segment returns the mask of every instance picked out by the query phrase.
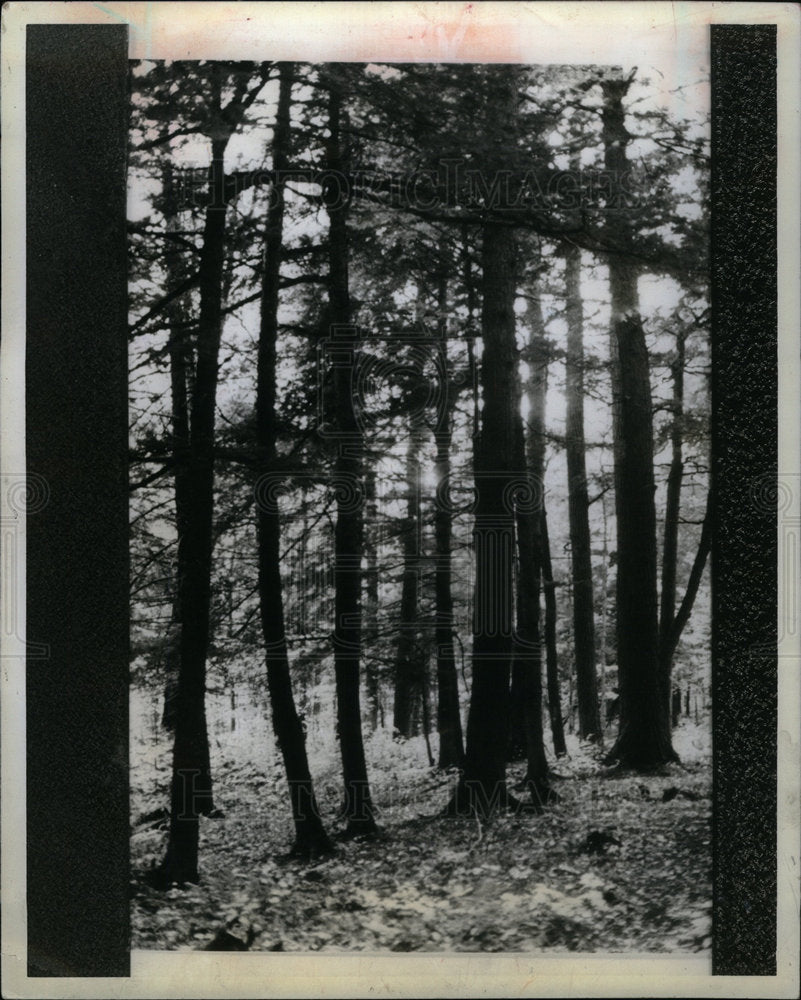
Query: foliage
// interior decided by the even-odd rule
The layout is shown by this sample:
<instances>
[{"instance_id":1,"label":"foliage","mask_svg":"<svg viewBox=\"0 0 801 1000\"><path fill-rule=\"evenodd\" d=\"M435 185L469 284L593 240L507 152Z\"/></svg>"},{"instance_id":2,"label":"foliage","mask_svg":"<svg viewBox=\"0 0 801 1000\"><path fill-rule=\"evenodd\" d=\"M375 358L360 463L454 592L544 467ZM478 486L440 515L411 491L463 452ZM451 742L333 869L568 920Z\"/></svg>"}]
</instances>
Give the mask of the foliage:
<instances>
[{"instance_id":1,"label":"foliage","mask_svg":"<svg viewBox=\"0 0 801 1000\"><path fill-rule=\"evenodd\" d=\"M384 832L380 840L339 843L335 857L310 868L284 860L288 816L279 764L262 741L267 731L257 726L219 758L217 799L225 818L202 819L202 883L162 893L135 882L133 905L134 947L185 950L205 947L222 925L234 920L242 938L250 925L259 929L252 950L309 951L621 951L702 952L710 947L710 824L709 743L705 728L687 722L678 730L676 742L685 765L651 777L605 777L593 749L569 737L570 758L558 761L560 803L541 816L499 816L486 823L438 816L455 782L455 774L440 774L428 767L422 737L400 744L380 729L367 742L373 790ZM137 817L165 798L169 777L164 753L158 766L142 764L150 748L138 739L134 756L140 762L132 784L133 862L140 870L160 857L165 831L136 826ZM337 804L336 761L317 736L310 748L326 819L333 817ZM617 841L598 854L583 849L591 831L612 832ZM663 803L664 791L677 786L683 794Z\"/></svg>"}]
</instances>

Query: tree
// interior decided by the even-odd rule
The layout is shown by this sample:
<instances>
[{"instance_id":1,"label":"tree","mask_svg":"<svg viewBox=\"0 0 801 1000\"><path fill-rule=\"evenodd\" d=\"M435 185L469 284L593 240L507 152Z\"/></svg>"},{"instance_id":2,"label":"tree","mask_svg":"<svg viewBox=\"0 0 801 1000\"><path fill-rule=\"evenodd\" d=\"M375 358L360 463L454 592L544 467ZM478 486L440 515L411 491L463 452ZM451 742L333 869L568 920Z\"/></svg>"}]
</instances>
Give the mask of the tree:
<instances>
[{"instance_id":1,"label":"tree","mask_svg":"<svg viewBox=\"0 0 801 1000\"><path fill-rule=\"evenodd\" d=\"M167 851L158 876L166 882L197 882L199 815L211 813L213 802L205 708L205 674L210 631L210 617L214 492L214 425L222 319L223 279L227 206L231 195L223 162L228 144L266 81L270 69L263 66L254 84L252 67L235 69L229 81L223 64L211 63L208 67L205 128L211 144L211 161L208 174L208 204L205 211L198 277L200 299L186 469L183 533L178 540L178 597L181 628L179 673L176 699L170 829ZM223 104L223 91L227 82L233 89L233 96Z\"/></svg>"},{"instance_id":2,"label":"tree","mask_svg":"<svg viewBox=\"0 0 801 1000\"><path fill-rule=\"evenodd\" d=\"M339 354L334 360L333 385L335 402L338 451L335 464L335 480L337 508L334 563L335 601L334 651L337 698L337 724L343 770L344 790L343 815L347 823L346 832L350 836L376 833L376 824L368 780L362 735L359 684L361 637L361 563L363 552L363 437L354 406L354 373L358 348L357 332L352 325L348 272L348 248L347 215L349 199L343 135L341 125L343 105L343 81L334 73L327 75L329 127L327 167L330 172L330 185L323 185L323 198L329 219L329 312L331 345Z\"/></svg>"},{"instance_id":3,"label":"tree","mask_svg":"<svg viewBox=\"0 0 801 1000\"><path fill-rule=\"evenodd\" d=\"M515 804L506 787L506 755L509 688L513 650L512 601L515 522L512 488L516 477L524 471L516 463L520 450L518 358L514 306L517 277L517 241L514 229L493 218L484 224L482 234L481 388L483 399L480 430L474 461L476 500L474 531L475 579L473 634L473 670L464 771L448 809L488 814L498 808ZM491 67L486 70L487 120L497 115L493 125L505 139L504 149L515 148L516 83L514 70L507 67ZM494 157L487 155L488 173L502 168L496 149Z\"/></svg>"},{"instance_id":4,"label":"tree","mask_svg":"<svg viewBox=\"0 0 801 1000\"><path fill-rule=\"evenodd\" d=\"M547 536L543 535L545 505L544 498L546 439L545 416L550 348L546 334L537 285L526 311L530 335L523 356L529 370L525 388L528 405L528 418L524 429L522 414L518 411L518 445L517 462L526 472L531 494L528 504L520 502L517 509L518 553L518 635L511 693L515 698L515 671L521 671L518 685L524 706L527 766L526 782L535 805L557 800L549 784L549 770L545 754L542 713L542 645L540 637L540 584L545 575Z\"/></svg>"},{"instance_id":5,"label":"tree","mask_svg":"<svg viewBox=\"0 0 801 1000\"><path fill-rule=\"evenodd\" d=\"M293 697L284 621L284 609L280 565L280 515L278 505L267 497L257 504L258 569L260 605L273 724L286 771L296 838L291 853L300 857L313 858L332 849L321 820L309 769L303 729ZM293 66L282 65L273 142L273 167L276 179L267 214L264 250L256 398L256 434L259 458L258 474L262 483L277 473L276 354L284 217L284 183L281 178L286 173L290 132L290 112Z\"/></svg>"},{"instance_id":6,"label":"tree","mask_svg":"<svg viewBox=\"0 0 801 1000\"><path fill-rule=\"evenodd\" d=\"M670 717L659 672L656 527L651 388L649 362L639 307L636 264L612 254L608 258L611 305L611 332L615 492L617 531L617 638L620 698L620 726L618 736L606 759L644 771L678 759L671 742ZM604 100L602 115L605 168L619 184L626 172L628 135L623 100L634 76L605 78L601 84ZM627 216L613 207L607 224L613 239L624 242L630 237Z\"/></svg>"},{"instance_id":7,"label":"tree","mask_svg":"<svg viewBox=\"0 0 801 1000\"><path fill-rule=\"evenodd\" d=\"M676 608L678 551L682 488L684 477L684 441L687 418L684 402L687 341L692 328L682 320L681 310L676 310L673 318L675 323L675 352L670 362L672 393L670 404L670 439L671 457L667 483L664 519L659 626L659 657L663 696L670 702L673 725L677 725L677 691L671 691L672 661L683 629L689 619L710 547L710 531L708 510L704 517L701 535L684 596L677 612ZM691 313L691 318L694 324L699 317Z\"/></svg>"},{"instance_id":8,"label":"tree","mask_svg":"<svg viewBox=\"0 0 801 1000\"><path fill-rule=\"evenodd\" d=\"M406 513L401 529L403 561L398 642L396 652L393 724L395 732L404 738L413 735L413 708L423 698L425 666L418 625L420 580L421 492L421 462L420 455L424 425L424 410L419 404L424 391L421 355L412 348L411 354L411 380L409 430L406 452Z\"/></svg>"},{"instance_id":9,"label":"tree","mask_svg":"<svg viewBox=\"0 0 801 1000\"><path fill-rule=\"evenodd\" d=\"M382 704L380 675L377 657L379 593L379 576L378 555L375 537L378 514L376 491L376 472L374 462L370 460L365 471L365 511L366 517L364 541L365 563L365 589L364 600L365 622L363 651L364 669L368 700L370 729L375 730L379 724L384 725L384 713Z\"/></svg>"},{"instance_id":10,"label":"tree","mask_svg":"<svg viewBox=\"0 0 801 1000\"><path fill-rule=\"evenodd\" d=\"M557 757L567 755L567 750L564 734L558 668L558 659L556 633L556 587L552 566L547 511L543 502L540 533L541 537L543 585L545 600L545 612L544 635L546 654L546 666L548 707L554 751Z\"/></svg>"},{"instance_id":11,"label":"tree","mask_svg":"<svg viewBox=\"0 0 801 1000\"><path fill-rule=\"evenodd\" d=\"M192 366L186 324L186 311L180 295L176 295L168 307L171 417L171 449L174 473L174 496L176 529L179 538L186 533L185 499L188 493L186 480L187 460L190 442L188 387L189 374ZM172 599L172 619L165 657L166 679L162 721L166 728L174 730L180 659L181 609L177 591ZM167 232L176 227L179 210L172 163L166 156L162 164L162 186L163 210ZM164 257L168 295L175 293L183 286L186 278L179 248L174 241L166 244ZM177 579L183 577L183 566L177 569Z\"/></svg>"},{"instance_id":12,"label":"tree","mask_svg":"<svg viewBox=\"0 0 801 1000\"><path fill-rule=\"evenodd\" d=\"M435 630L438 702L437 707L437 725L439 736L439 754L438 763L440 768L461 767L464 761L464 752L457 677L453 638L454 630L453 597L451 588L452 570L452 521L451 504L447 493L451 472L450 452L451 448L453 411L457 395L448 364L447 341L448 277L446 260L443 252L438 284L438 378L444 390L440 398L434 425L436 489L434 519L435 545Z\"/></svg>"},{"instance_id":13,"label":"tree","mask_svg":"<svg viewBox=\"0 0 801 1000\"><path fill-rule=\"evenodd\" d=\"M581 252L578 247L569 246L564 250L567 335L565 404L565 443L567 464L573 606L574 646L579 717L579 736L584 739L598 739L601 735L595 662L594 604L584 428L584 366L582 301L580 284Z\"/></svg>"}]
</instances>

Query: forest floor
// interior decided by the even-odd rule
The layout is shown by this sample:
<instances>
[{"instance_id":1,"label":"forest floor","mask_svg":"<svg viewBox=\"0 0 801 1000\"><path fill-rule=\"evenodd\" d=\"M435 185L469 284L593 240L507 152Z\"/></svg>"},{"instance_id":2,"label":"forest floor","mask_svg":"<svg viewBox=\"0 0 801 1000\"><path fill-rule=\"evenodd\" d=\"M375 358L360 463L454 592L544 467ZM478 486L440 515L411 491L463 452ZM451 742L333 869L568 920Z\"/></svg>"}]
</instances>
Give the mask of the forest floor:
<instances>
[{"instance_id":1,"label":"forest floor","mask_svg":"<svg viewBox=\"0 0 801 1000\"><path fill-rule=\"evenodd\" d=\"M372 787L384 835L372 841L337 841L336 854L309 865L284 860L292 833L284 781L274 758L266 767L257 757L243 761L241 752L216 767L216 804L225 816L201 820L201 884L160 892L146 885L140 875L164 856L166 829L140 822L141 816L168 801L169 754L136 752L132 777L132 917L134 949L202 950L227 923L235 936L255 935L251 950L348 952L472 951L707 952L711 943L711 762L708 731L685 720L675 734L675 745L683 761L658 775L608 775L600 764L598 750L569 738L570 756L553 763L560 801L541 814L498 815L488 821L440 816L457 777L430 769L422 739L398 743L381 729L366 740ZM318 795L329 831L333 833L338 791L336 762L330 758L328 772L317 778ZM509 768L510 786L522 777L522 765Z\"/></svg>"}]
</instances>

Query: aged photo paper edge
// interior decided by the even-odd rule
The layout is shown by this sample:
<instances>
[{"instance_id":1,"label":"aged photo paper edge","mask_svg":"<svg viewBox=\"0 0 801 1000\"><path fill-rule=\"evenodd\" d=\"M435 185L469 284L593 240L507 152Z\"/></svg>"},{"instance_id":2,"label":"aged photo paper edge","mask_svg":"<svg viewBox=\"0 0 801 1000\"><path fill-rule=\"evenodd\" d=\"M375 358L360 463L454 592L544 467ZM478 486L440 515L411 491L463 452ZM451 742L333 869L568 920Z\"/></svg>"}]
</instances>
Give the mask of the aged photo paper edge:
<instances>
[{"instance_id":1,"label":"aged photo paper edge","mask_svg":"<svg viewBox=\"0 0 801 1000\"><path fill-rule=\"evenodd\" d=\"M798 636L789 631L781 641L779 664L779 975L775 978L711 978L707 961L694 958L568 956L556 958L522 955L318 956L218 955L134 952L130 979L26 979L24 887L25 857L25 757L24 664L18 637L8 637L3 662L2 735L2 808L3 966L6 995L51 997L230 996L442 995L681 996L791 996L798 976L798 805L799 659ZM232 4L9 4L4 11L3 64L3 219L2 466L4 475L24 474L24 323L25 311L24 48L25 24L62 22L131 23L131 57L164 58L166 46L191 43L191 51L174 52L175 57L219 56L203 47L210 36L229 58L252 58L234 32L212 30L215 15L230 25L253 13L247 36L255 38L260 20L277 55L285 29L300 54L305 30L317 40L321 23L343 17L345 6L358 22L355 4L236 5ZM521 19L533 18L545 36L562 37L563 52L544 47L526 61L608 62L605 43L597 54L568 51L584 18L621 18L647 33L648 25L666 17L693 23L777 23L779 58L779 191L780 471L794 492L790 516L798 513L800 439L798 323L799 311L799 154L798 11L790 4L554 4L519 4ZM390 21L407 16L428 24L436 48L417 58L460 58L479 61L502 57L499 48L464 52L446 22L464 10L464 4L375 4L371 17ZM13 568L17 621L24 621L24 517L15 526L17 560ZM375 47L375 58L385 58L393 38L389 30ZM322 47L304 58L314 61L326 58ZM779 607L780 620L789 620L794 608ZM779 565L779 581L790 579L788 566ZM784 601L792 600L792 591L779 589ZM481 15L491 20L495 3ZM515 62L522 54L514 50L507 58ZM340 51L327 58L347 58Z\"/></svg>"}]
</instances>

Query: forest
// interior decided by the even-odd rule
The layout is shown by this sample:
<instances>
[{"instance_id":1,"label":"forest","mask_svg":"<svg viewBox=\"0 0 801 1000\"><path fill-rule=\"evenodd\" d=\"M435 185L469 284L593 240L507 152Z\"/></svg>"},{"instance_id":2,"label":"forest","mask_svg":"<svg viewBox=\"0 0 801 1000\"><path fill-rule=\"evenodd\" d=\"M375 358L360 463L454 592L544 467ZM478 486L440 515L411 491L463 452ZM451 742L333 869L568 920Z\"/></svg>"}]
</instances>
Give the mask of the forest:
<instances>
[{"instance_id":1,"label":"forest","mask_svg":"<svg viewBox=\"0 0 801 1000\"><path fill-rule=\"evenodd\" d=\"M134 948L289 951L707 951L710 940L709 424L708 125L703 73L686 90L654 74L612 66L132 61L128 181L131 626L131 886Z\"/></svg>"}]
</instances>

